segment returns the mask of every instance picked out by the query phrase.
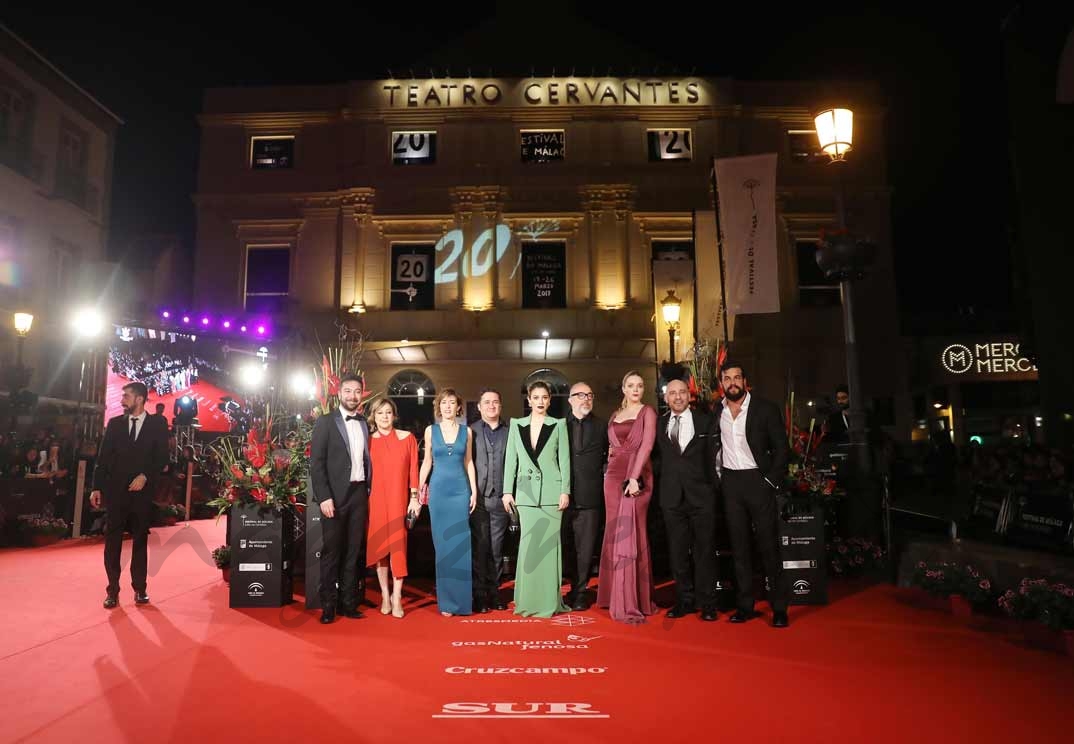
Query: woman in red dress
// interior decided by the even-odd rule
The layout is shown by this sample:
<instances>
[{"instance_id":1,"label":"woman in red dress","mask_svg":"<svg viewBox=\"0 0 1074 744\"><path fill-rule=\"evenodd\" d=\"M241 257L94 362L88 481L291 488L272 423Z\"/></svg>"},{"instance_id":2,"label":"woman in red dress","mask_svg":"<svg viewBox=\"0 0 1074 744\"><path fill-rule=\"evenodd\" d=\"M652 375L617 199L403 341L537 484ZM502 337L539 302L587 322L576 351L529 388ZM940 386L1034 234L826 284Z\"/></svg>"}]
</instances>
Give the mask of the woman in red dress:
<instances>
[{"instance_id":1,"label":"woman in red dress","mask_svg":"<svg viewBox=\"0 0 1074 744\"><path fill-rule=\"evenodd\" d=\"M597 605L608 609L613 620L626 623L644 623L646 617L657 612L652 597L653 578L647 532L647 513L653 490L653 481L650 455L655 442L657 415L653 408L643 403L644 381L639 372L631 371L622 380L623 401L608 425L609 454L604 483L604 493L606 508L606 525L601 555Z\"/></svg>"},{"instance_id":2,"label":"woman in red dress","mask_svg":"<svg viewBox=\"0 0 1074 744\"><path fill-rule=\"evenodd\" d=\"M370 453L373 475L369 496L366 565L376 565L382 598L381 613L403 618L402 595L403 580L407 574L407 531L405 520L408 513L420 514L418 495L418 453L416 440L410 432L395 430L393 425L397 414L396 404L389 399L383 399L373 407L370 446ZM389 595L389 566L394 579L392 590Z\"/></svg>"}]
</instances>

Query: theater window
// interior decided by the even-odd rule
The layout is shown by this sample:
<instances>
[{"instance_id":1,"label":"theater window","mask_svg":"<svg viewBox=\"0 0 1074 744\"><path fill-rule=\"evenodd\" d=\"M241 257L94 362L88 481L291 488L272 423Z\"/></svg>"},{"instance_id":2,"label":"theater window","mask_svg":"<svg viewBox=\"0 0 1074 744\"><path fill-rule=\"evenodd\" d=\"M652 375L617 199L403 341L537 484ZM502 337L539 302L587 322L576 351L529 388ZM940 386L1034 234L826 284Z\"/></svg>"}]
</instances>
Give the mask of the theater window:
<instances>
[{"instance_id":1,"label":"theater window","mask_svg":"<svg viewBox=\"0 0 1074 744\"><path fill-rule=\"evenodd\" d=\"M814 307L832 307L841 305L840 287L837 280L826 278L816 262L817 243L813 241L798 241L796 245L798 269L799 303L802 308Z\"/></svg>"},{"instance_id":2,"label":"theater window","mask_svg":"<svg viewBox=\"0 0 1074 744\"><path fill-rule=\"evenodd\" d=\"M520 155L522 163L545 163L561 161L565 159L565 130L520 130Z\"/></svg>"},{"instance_id":3,"label":"theater window","mask_svg":"<svg viewBox=\"0 0 1074 744\"><path fill-rule=\"evenodd\" d=\"M294 158L295 140L294 136L256 136L251 138L250 151L250 163L252 169L292 169L294 165Z\"/></svg>"},{"instance_id":4,"label":"theater window","mask_svg":"<svg viewBox=\"0 0 1074 744\"><path fill-rule=\"evenodd\" d=\"M654 129L647 131L648 157L650 161L688 161L692 159L692 133L690 129Z\"/></svg>"},{"instance_id":5,"label":"theater window","mask_svg":"<svg viewBox=\"0 0 1074 744\"><path fill-rule=\"evenodd\" d=\"M244 306L248 313L280 314L286 311L289 288L290 268L290 248L286 246L249 246L247 250L246 276Z\"/></svg>"},{"instance_id":6,"label":"theater window","mask_svg":"<svg viewBox=\"0 0 1074 744\"><path fill-rule=\"evenodd\" d=\"M391 246L392 262L390 292L390 310L431 310L435 308L435 245L399 243Z\"/></svg>"},{"instance_id":7,"label":"theater window","mask_svg":"<svg viewBox=\"0 0 1074 744\"><path fill-rule=\"evenodd\" d=\"M827 163L831 159L820 148L817 134L815 130L788 130L789 155L791 163Z\"/></svg>"},{"instance_id":8,"label":"theater window","mask_svg":"<svg viewBox=\"0 0 1074 744\"><path fill-rule=\"evenodd\" d=\"M436 163L437 145L437 133L433 131L393 131L391 135L391 156L393 165L429 165Z\"/></svg>"}]
</instances>

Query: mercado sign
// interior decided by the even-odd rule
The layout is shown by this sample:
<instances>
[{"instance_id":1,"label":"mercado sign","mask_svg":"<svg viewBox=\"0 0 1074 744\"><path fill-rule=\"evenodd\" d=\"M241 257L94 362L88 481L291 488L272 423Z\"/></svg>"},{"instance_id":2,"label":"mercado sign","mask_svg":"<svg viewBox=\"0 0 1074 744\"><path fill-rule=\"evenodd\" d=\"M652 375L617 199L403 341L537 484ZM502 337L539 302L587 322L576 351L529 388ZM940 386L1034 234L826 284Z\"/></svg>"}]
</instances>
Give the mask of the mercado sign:
<instances>
[{"instance_id":1,"label":"mercado sign","mask_svg":"<svg viewBox=\"0 0 1074 744\"><path fill-rule=\"evenodd\" d=\"M571 78L529 78L522 80L427 79L423 80L391 80L378 83L381 107L393 109L432 109L481 107L671 106L708 105L712 103L703 81L695 78L683 79L653 78Z\"/></svg>"},{"instance_id":2,"label":"mercado sign","mask_svg":"<svg viewBox=\"0 0 1074 744\"><path fill-rule=\"evenodd\" d=\"M936 356L940 373L949 378L962 380L1037 380L1037 369L1031 361L1021 353L1020 343L1011 339L998 340L988 339L975 341L968 340L944 343Z\"/></svg>"}]
</instances>

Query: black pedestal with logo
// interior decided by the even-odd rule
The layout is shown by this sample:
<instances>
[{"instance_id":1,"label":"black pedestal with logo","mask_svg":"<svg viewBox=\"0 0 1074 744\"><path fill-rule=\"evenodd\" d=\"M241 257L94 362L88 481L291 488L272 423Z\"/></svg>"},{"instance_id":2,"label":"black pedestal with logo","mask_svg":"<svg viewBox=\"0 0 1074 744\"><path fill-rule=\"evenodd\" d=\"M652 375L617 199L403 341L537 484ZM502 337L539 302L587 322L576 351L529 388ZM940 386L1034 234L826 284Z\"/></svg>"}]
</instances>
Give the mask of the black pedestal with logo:
<instances>
[{"instance_id":1,"label":"black pedestal with logo","mask_svg":"<svg viewBox=\"0 0 1074 744\"><path fill-rule=\"evenodd\" d=\"M230 531L231 557L231 573L229 606L233 608L266 607L281 607L293 601L292 578L292 553L294 532L292 512L238 504L231 508Z\"/></svg>"},{"instance_id":2,"label":"black pedestal with logo","mask_svg":"<svg viewBox=\"0 0 1074 744\"><path fill-rule=\"evenodd\" d=\"M320 609L321 605L319 592L321 575L320 562L321 553L323 548L323 534L321 524L322 514L318 503L310 501L307 505L305 512L305 566L304 579L305 605L306 609Z\"/></svg>"},{"instance_id":3,"label":"black pedestal with logo","mask_svg":"<svg viewBox=\"0 0 1074 744\"><path fill-rule=\"evenodd\" d=\"M781 560L783 565L784 579L788 588L792 605L809 605L828 604L828 584L823 505L818 501L808 501L780 496L777 501L779 517L778 524Z\"/></svg>"}]
</instances>

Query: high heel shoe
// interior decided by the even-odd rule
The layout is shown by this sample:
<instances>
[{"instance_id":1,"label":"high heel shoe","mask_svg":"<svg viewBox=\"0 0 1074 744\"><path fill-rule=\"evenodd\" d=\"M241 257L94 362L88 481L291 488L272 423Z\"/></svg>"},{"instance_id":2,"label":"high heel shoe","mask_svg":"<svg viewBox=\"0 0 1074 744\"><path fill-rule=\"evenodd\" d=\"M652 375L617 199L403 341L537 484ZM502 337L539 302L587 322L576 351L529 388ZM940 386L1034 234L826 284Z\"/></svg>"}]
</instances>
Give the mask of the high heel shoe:
<instances>
[{"instance_id":1,"label":"high heel shoe","mask_svg":"<svg viewBox=\"0 0 1074 744\"><path fill-rule=\"evenodd\" d=\"M391 603L391 613L393 617L398 618L404 618L404 612L402 608L402 604L401 597L396 603L396 599L392 596Z\"/></svg>"},{"instance_id":2,"label":"high heel shoe","mask_svg":"<svg viewBox=\"0 0 1074 744\"><path fill-rule=\"evenodd\" d=\"M386 615L390 614L392 611L392 607L390 597L388 594L384 594L380 610L381 614Z\"/></svg>"},{"instance_id":3,"label":"high heel shoe","mask_svg":"<svg viewBox=\"0 0 1074 744\"><path fill-rule=\"evenodd\" d=\"M445 618L454 616L453 615L453 613L442 611L439 613Z\"/></svg>"}]
</instances>

